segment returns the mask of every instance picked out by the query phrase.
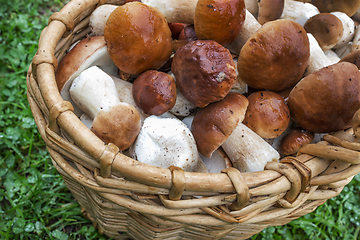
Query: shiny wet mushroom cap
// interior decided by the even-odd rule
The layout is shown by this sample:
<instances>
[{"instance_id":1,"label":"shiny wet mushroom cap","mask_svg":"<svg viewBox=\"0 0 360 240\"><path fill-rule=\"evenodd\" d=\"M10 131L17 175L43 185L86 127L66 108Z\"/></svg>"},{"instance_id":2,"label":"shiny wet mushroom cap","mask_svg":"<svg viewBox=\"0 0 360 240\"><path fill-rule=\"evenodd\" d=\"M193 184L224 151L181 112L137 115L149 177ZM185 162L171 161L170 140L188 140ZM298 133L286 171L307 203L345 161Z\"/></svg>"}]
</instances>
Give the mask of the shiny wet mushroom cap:
<instances>
[{"instance_id":1,"label":"shiny wet mushroom cap","mask_svg":"<svg viewBox=\"0 0 360 240\"><path fill-rule=\"evenodd\" d=\"M132 91L135 102L140 109L146 114L151 115L160 115L168 111L175 105L176 97L176 86L173 77L166 73L154 70L148 70L143 73L136 78L133 84Z\"/></svg>"},{"instance_id":2,"label":"shiny wet mushroom cap","mask_svg":"<svg viewBox=\"0 0 360 240\"><path fill-rule=\"evenodd\" d=\"M177 50L174 56L171 68L176 80L176 86L186 99L198 107L205 107L210 103L218 101L224 98L230 90L237 76L235 65L229 50L213 40L196 40L185 45Z\"/></svg>"},{"instance_id":3,"label":"shiny wet mushroom cap","mask_svg":"<svg viewBox=\"0 0 360 240\"><path fill-rule=\"evenodd\" d=\"M213 40L224 46L232 42L238 35L241 30L244 23L245 17L245 7L244 0L198 0L195 10L195 16L194 23L196 34L199 39L204 39Z\"/></svg>"},{"instance_id":4,"label":"shiny wet mushroom cap","mask_svg":"<svg viewBox=\"0 0 360 240\"><path fill-rule=\"evenodd\" d=\"M115 9L110 15L106 23L104 31L104 35L108 50L111 57L115 64L122 71L129 74L137 75L147 70L154 69L158 69L168 61L172 52L172 41L170 29L162 13L156 9L139 2L130 2Z\"/></svg>"}]
</instances>

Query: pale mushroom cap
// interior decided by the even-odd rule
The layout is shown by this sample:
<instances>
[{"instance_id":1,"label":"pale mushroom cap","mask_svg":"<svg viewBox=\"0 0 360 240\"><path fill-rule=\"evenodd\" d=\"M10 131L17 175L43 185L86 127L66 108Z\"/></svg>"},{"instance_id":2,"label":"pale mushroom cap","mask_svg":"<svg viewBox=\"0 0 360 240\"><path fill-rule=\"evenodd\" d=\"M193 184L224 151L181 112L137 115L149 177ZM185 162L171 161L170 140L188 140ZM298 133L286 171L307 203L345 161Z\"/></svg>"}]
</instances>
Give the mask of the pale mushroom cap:
<instances>
[{"instance_id":1,"label":"pale mushroom cap","mask_svg":"<svg viewBox=\"0 0 360 240\"><path fill-rule=\"evenodd\" d=\"M334 15L329 13L321 13L312 17L304 24L304 28L307 33L311 33L315 38L318 42L320 46L324 51L330 49L336 45L342 37L343 33L343 26L341 20Z\"/></svg>"},{"instance_id":2,"label":"pale mushroom cap","mask_svg":"<svg viewBox=\"0 0 360 240\"><path fill-rule=\"evenodd\" d=\"M240 94L232 92L231 91L223 100L213 103L202 109L198 110L192 122L191 129L197 144L198 149L201 154L209 158L215 150L228 138L237 126L244 118L248 102L247 98Z\"/></svg>"},{"instance_id":3,"label":"pale mushroom cap","mask_svg":"<svg viewBox=\"0 0 360 240\"><path fill-rule=\"evenodd\" d=\"M172 52L172 45L171 32L163 14L158 10L139 2L130 2L117 8L112 12L107 21L105 26L104 35L110 56L119 69L124 72L130 74L137 75L147 70L154 69L158 69L168 61Z\"/></svg>"},{"instance_id":4,"label":"pale mushroom cap","mask_svg":"<svg viewBox=\"0 0 360 240\"><path fill-rule=\"evenodd\" d=\"M117 5L107 4L103 4L98 7L91 13L90 18L89 24L91 31L92 35L97 36L103 36L104 34L104 29L108 18L112 12L113 11L118 7Z\"/></svg>"},{"instance_id":5,"label":"pale mushroom cap","mask_svg":"<svg viewBox=\"0 0 360 240\"><path fill-rule=\"evenodd\" d=\"M241 50L238 61L238 68L239 76L251 87L257 89L263 89L275 91L280 91L296 84L301 78L306 68L310 54L309 40L306 32L301 25L291 20L281 19L266 23L247 41Z\"/></svg>"},{"instance_id":6,"label":"pale mushroom cap","mask_svg":"<svg viewBox=\"0 0 360 240\"><path fill-rule=\"evenodd\" d=\"M195 19L194 23L196 34L198 39L207 40L213 40L224 46L234 41L240 32L244 23L246 13L245 8L244 0L198 0L195 11Z\"/></svg>"},{"instance_id":7,"label":"pale mushroom cap","mask_svg":"<svg viewBox=\"0 0 360 240\"><path fill-rule=\"evenodd\" d=\"M134 158L141 162L159 167L167 168L173 165L182 168L186 171L191 171L195 170L199 156L194 139L188 127L178 119L174 118L165 118L153 115L145 120L137 139L131 149Z\"/></svg>"},{"instance_id":8,"label":"pale mushroom cap","mask_svg":"<svg viewBox=\"0 0 360 240\"><path fill-rule=\"evenodd\" d=\"M259 91L255 92L248 96L249 104L243 122L246 125L256 133L263 138L268 139L273 139L281 135L287 128L289 124L290 120L290 111L287 106L283 97L278 94L274 92L268 91Z\"/></svg>"},{"instance_id":9,"label":"pale mushroom cap","mask_svg":"<svg viewBox=\"0 0 360 240\"><path fill-rule=\"evenodd\" d=\"M354 114L360 107L360 73L357 67L353 64L346 62L342 62L323 68L311 74L304 78L294 87L289 96L288 104L292 118L302 128L311 132L318 133L324 133L336 131L347 128L351 126L351 120Z\"/></svg>"}]
</instances>

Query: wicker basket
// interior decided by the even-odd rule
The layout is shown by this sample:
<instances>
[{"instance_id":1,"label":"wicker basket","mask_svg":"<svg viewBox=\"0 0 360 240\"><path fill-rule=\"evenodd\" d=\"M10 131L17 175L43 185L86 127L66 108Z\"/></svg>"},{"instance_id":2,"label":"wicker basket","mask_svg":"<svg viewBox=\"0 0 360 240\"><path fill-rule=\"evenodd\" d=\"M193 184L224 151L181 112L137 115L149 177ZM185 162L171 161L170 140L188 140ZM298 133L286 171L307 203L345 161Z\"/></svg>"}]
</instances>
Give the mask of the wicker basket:
<instances>
[{"instance_id":1,"label":"wicker basket","mask_svg":"<svg viewBox=\"0 0 360 240\"><path fill-rule=\"evenodd\" d=\"M140 163L123 154L112 144L106 145L89 130L74 114L72 105L62 99L56 85L54 71L58 62L65 55L71 44L89 34L89 15L97 6L107 2L96 0L73 0L60 11L55 13L50 17L49 24L43 31L40 38L38 52L34 57L27 76L28 92L28 99L36 124L52 158L54 165L85 212L102 233L115 238L155 239L242 239L250 237L269 226L283 225L314 210L328 199L338 195L346 184L360 171L360 144L356 143L360 137L360 111L355 114L352 129L324 136L324 141L304 146L296 157L288 157L268 164L265 171L252 173L241 173L234 168L224 169L222 173L213 174L185 172L177 168L159 168ZM125 2L120 0L115 3L120 5Z\"/></svg>"}]
</instances>

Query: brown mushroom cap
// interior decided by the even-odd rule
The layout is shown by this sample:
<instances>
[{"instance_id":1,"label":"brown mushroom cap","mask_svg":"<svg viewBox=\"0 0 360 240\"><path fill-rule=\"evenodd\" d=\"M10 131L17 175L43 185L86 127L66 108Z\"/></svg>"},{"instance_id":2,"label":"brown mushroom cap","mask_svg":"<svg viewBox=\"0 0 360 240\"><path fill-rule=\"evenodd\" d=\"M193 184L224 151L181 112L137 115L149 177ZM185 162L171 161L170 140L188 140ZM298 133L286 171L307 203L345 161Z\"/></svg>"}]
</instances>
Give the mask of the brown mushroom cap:
<instances>
[{"instance_id":1,"label":"brown mushroom cap","mask_svg":"<svg viewBox=\"0 0 360 240\"><path fill-rule=\"evenodd\" d=\"M212 153L228 138L237 126L243 120L248 104L248 99L239 93L231 92L222 100L211 104L206 107L199 110L194 117L191 127L191 130L196 141L199 152L206 157L211 157Z\"/></svg>"},{"instance_id":2,"label":"brown mushroom cap","mask_svg":"<svg viewBox=\"0 0 360 240\"><path fill-rule=\"evenodd\" d=\"M341 62L349 62L355 64L358 68L360 71L360 50L355 50L357 51L352 52L349 54L348 54L339 61Z\"/></svg>"},{"instance_id":3,"label":"brown mushroom cap","mask_svg":"<svg viewBox=\"0 0 360 240\"><path fill-rule=\"evenodd\" d=\"M342 23L340 19L334 15L329 13L322 13L315 15L309 19L305 22L304 27L307 33L311 33L315 38L318 42L320 46L324 51L330 49L336 45L342 37L343 33L343 28Z\"/></svg>"},{"instance_id":4,"label":"brown mushroom cap","mask_svg":"<svg viewBox=\"0 0 360 240\"><path fill-rule=\"evenodd\" d=\"M360 0L335 0L337 1L331 0L312 0L312 4L316 6L319 10L321 12L326 12L328 13L338 11L346 13L350 17L355 14L355 13L360 6Z\"/></svg>"},{"instance_id":5,"label":"brown mushroom cap","mask_svg":"<svg viewBox=\"0 0 360 240\"><path fill-rule=\"evenodd\" d=\"M304 129L316 133L326 133L345 129L351 126L351 121L354 114L360 107L360 73L357 67L353 64L346 62L341 62L336 64L323 68L311 74L304 78L294 87L289 96L288 104L292 117L297 124Z\"/></svg>"},{"instance_id":6,"label":"brown mushroom cap","mask_svg":"<svg viewBox=\"0 0 360 240\"><path fill-rule=\"evenodd\" d=\"M139 2L130 2L115 9L110 15L105 26L104 35L111 58L121 71L131 74L137 75L149 69L159 69L169 59L172 52L172 43L171 32L163 14L158 10Z\"/></svg>"},{"instance_id":7,"label":"brown mushroom cap","mask_svg":"<svg viewBox=\"0 0 360 240\"><path fill-rule=\"evenodd\" d=\"M284 100L282 96L274 92L268 91L258 91L248 96L249 104L244 118L243 123L251 129L256 133L263 138L270 139L276 138L284 132L287 128L289 124L290 120L290 111Z\"/></svg>"},{"instance_id":8,"label":"brown mushroom cap","mask_svg":"<svg viewBox=\"0 0 360 240\"><path fill-rule=\"evenodd\" d=\"M237 77L235 65L230 52L220 44L212 40L198 40L189 43L178 49L174 56L171 68L176 80L176 85L178 89L188 101L199 107L206 107L209 103L221 100L227 95Z\"/></svg>"},{"instance_id":9,"label":"brown mushroom cap","mask_svg":"<svg viewBox=\"0 0 360 240\"><path fill-rule=\"evenodd\" d=\"M280 18L283 12L285 0L260 0L262 1L258 1L258 8L259 6L258 15L258 21L261 25L267 22L276 20Z\"/></svg>"},{"instance_id":10,"label":"brown mushroom cap","mask_svg":"<svg viewBox=\"0 0 360 240\"><path fill-rule=\"evenodd\" d=\"M122 151L128 148L132 145L140 131L140 125L141 120L138 111L132 106L128 104L120 104L113 107L108 111L100 111L93 121L91 131L101 139L107 143L114 143Z\"/></svg>"},{"instance_id":11,"label":"brown mushroom cap","mask_svg":"<svg viewBox=\"0 0 360 240\"><path fill-rule=\"evenodd\" d=\"M82 64L87 60L97 51L102 48L107 47L103 36L91 36L93 37L88 37L82 40L75 45L61 60L55 73L55 77L58 88L60 92L69 79L75 78L74 74L80 69ZM80 74L80 72L77 73Z\"/></svg>"},{"instance_id":12,"label":"brown mushroom cap","mask_svg":"<svg viewBox=\"0 0 360 240\"><path fill-rule=\"evenodd\" d=\"M199 39L206 40L213 40L217 42L222 45L226 45L234 41L238 35L244 23L246 10L244 0L199 0L196 5L194 22L196 34Z\"/></svg>"},{"instance_id":13,"label":"brown mushroom cap","mask_svg":"<svg viewBox=\"0 0 360 240\"><path fill-rule=\"evenodd\" d=\"M132 91L134 99L136 104L145 114L152 115L160 115L166 112L172 108L175 104L176 100L176 85L173 77L166 73L154 70L148 70L138 76L135 80L133 84Z\"/></svg>"},{"instance_id":14,"label":"brown mushroom cap","mask_svg":"<svg viewBox=\"0 0 360 240\"><path fill-rule=\"evenodd\" d=\"M285 19L281 19L266 23L255 33L247 41L241 50L237 64L240 77L251 87L257 89L264 89L274 91L279 91L294 85L300 80L306 68L310 54L310 49L308 37L303 27L299 24L291 20Z\"/></svg>"},{"instance_id":15,"label":"brown mushroom cap","mask_svg":"<svg viewBox=\"0 0 360 240\"><path fill-rule=\"evenodd\" d=\"M313 133L297 128L293 129L291 129L291 131L287 134L284 137L281 141L280 146L280 152L285 156L296 154L300 149L302 147L307 144L309 144L313 141L315 136L314 133Z\"/></svg>"}]
</instances>

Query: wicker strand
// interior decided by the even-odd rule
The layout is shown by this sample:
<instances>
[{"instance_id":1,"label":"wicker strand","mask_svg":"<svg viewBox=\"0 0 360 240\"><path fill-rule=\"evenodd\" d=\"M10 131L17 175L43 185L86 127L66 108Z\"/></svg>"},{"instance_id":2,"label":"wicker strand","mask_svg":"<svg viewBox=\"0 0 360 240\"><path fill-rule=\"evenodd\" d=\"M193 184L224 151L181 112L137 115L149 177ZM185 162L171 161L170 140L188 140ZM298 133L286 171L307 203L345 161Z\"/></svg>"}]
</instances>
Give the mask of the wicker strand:
<instances>
[{"instance_id":1,"label":"wicker strand","mask_svg":"<svg viewBox=\"0 0 360 240\"><path fill-rule=\"evenodd\" d=\"M226 168L221 171L222 173L226 173L233 184L237 194L237 198L235 202L230 206L230 209L236 211L242 209L248 202L250 198L250 196L249 189L244 180L239 170L235 168Z\"/></svg>"},{"instance_id":2,"label":"wicker strand","mask_svg":"<svg viewBox=\"0 0 360 240\"><path fill-rule=\"evenodd\" d=\"M172 185L170 190L169 197L172 200L180 200L185 188L185 184L186 180L185 179L184 170L181 168L173 166L170 166L169 168L171 172L172 180Z\"/></svg>"},{"instance_id":3,"label":"wicker strand","mask_svg":"<svg viewBox=\"0 0 360 240\"><path fill-rule=\"evenodd\" d=\"M53 21L59 21L63 23L66 27L66 30L63 36L64 37L68 36L73 30L75 25L72 17L67 14L62 12L55 12L50 16L48 24L49 24Z\"/></svg>"},{"instance_id":4,"label":"wicker strand","mask_svg":"<svg viewBox=\"0 0 360 240\"><path fill-rule=\"evenodd\" d=\"M101 157L100 158L100 173L103 178L109 178L111 175L111 170L112 164L114 160L116 155L119 153L119 149L115 144L109 143L106 148Z\"/></svg>"}]
</instances>

